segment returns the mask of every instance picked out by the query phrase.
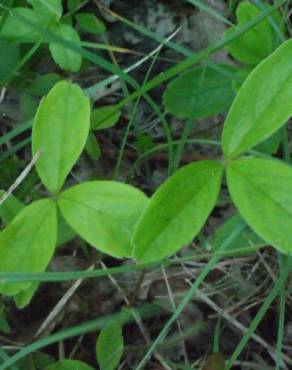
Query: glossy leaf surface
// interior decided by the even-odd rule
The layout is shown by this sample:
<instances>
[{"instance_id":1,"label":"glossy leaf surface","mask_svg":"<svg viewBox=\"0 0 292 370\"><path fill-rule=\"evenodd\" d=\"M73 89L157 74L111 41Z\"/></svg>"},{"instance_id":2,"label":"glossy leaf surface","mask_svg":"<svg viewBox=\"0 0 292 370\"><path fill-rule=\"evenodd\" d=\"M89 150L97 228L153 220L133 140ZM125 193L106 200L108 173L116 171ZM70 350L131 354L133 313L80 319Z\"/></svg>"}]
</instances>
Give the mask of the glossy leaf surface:
<instances>
[{"instance_id":1,"label":"glossy leaf surface","mask_svg":"<svg viewBox=\"0 0 292 370\"><path fill-rule=\"evenodd\" d=\"M97 341L96 347L97 359L101 370L112 370L117 369L121 358L123 353L124 344L123 337L122 328L119 323L113 323L106 327L101 331Z\"/></svg>"},{"instance_id":2,"label":"glossy leaf surface","mask_svg":"<svg viewBox=\"0 0 292 370\"><path fill-rule=\"evenodd\" d=\"M230 163L227 168L227 175L228 187L232 198L236 206L243 217L261 238L282 252L287 253L292 251L292 197L291 193L292 183L292 167L279 161L255 158L245 158Z\"/></svg>"},{"instance_id":3,"label":"glossy leaf surface","mask_svg":"<svg viewBox=\"0 0 292 370\"><path fill-rule=\"evenodd\" d=\"M235 157L252 148L270 136L280 128L292 116L292 107L291 103L292 95L292 39L281 45L273 54L257 66L245 81L240 90L231 107L224 125L222 144L224 155L227 158Z\"/></svg>"},{"instance_id":4,"label":"glossy leaf surface","mask_svg":"<svg viewBox=\"0 0 292 370\"><path fill-rule=\"evenodd\" d=\"M227 49L232 56L238 61L248 65L256 65L269 55L273 49L273 30L267 18L265 19L250 30L234 40L234 41L227 45ZM244 25L251 20L257 17L262 12L257 7L248 1L243 1L239 3L236 11L237 21L237 26L228 30L225 35Z\"/></svg>"},{"instance_id":5,"label":"glossy leaf surface","mask_svg":"<svg viewBox=\"0 0 292 370\"><path fill-rule=\"evenodd\" d=\"M24 208L4 230L0 233L0 272L43 272L46 268L54 252L56 243L57 227L56 208L55 203L51 200L39 200ZM16 283L6 283L0 284L0 291L5 294L14 295L27 288L32 284L28 282L18 282Z\"/></svg>"},{"instance_id":6,"label":"glossy leaf surface","mask_svg":"<svg viewBox=\"0 0 292 370\"><path fill-rule=\"evenodd\" d=\"M140 215L148 203L148 198L139 190L129 185L112 181L92 181L75 186L62 193L59 200L59 205L64 218L75 231L90 244L103 252L119 258L131 255L131 247L130 242L135 224Z\"/></svg>"},{"instance_id":7,"label":"glossy leaf surface","mask_svg":"<svg viewBox=\"0 0 292 370\"><path fill-rule=\"evenodd\" d=\"M150 203L143 213L137 225L133 239L133 244L134 258L146 262L162 259L175 253L182 247L190 242L196 236L203 226L206 220L215 206L221 185L222 167L219 162L211 161L200 161L183 167L179 170L164 183L159 187L152 197Z\"/></svg>"},{"instance_id":8,"label":"glossy leaf surface","mask_svg":"<svg viewBox=\"0 0 292 370\"><path fill-rule=\"evenodd\" d=\"M52 56L54 60L63 70L73 72L78 72L80 68L82 63L82 59L81 55L74 51L73 51L65 46L58 43L50 43L49 48ZM67 24L59 24L54 27L53 31L59 36L65 40L70 42L74 44L80 45L80 40L79 36L77 32L71 25Z\"/></svg>"},{"instance_id":9,"label":"glossy leaf surface","mask_svg":"<svg viewBox=\"0 0 292 370\"><path fill-rule=\"evenodd\" d=\"M65 180L82 151L88 136L90 121L90 107L88 98L83 93L79 86L66 81L61 81L54 86L46 97L41 101L33 124L32 141L32 149L34 154L41 149L41 154L39 159L36 164L37 171L42 181L51 193L57 193L61 188Z\"/></svg>"}]
</instances>

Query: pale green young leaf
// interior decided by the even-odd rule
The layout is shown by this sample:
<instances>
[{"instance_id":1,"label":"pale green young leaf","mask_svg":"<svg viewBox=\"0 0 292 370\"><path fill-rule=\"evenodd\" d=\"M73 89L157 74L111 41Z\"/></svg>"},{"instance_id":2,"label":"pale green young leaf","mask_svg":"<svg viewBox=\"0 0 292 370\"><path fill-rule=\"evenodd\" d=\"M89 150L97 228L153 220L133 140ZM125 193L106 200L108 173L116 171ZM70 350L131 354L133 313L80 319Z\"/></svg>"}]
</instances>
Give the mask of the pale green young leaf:
<instances>
[{"instance_id":1,"label":"pale green young leaf","mask_svg":"<svg viewBox=\"0 0 292 370\"><path fill-rule=\"evenodd\" d=\"M287 253L292 251L292 196L291 192L292 184L292 167L279 161L255 158L250 157L238 160L229 163L227 169L227 177L228 187L232 198L235 204L242 216L261 238L282 252Z\"/></svg>"},{"instance_id":2,"label":"pale green young leaf","mask_svg":"<svg viewBox=\"0 0 292 370\"><path fill-rule=\"evenodd\" d=\"M39 200L24 208L4 230L0 233L0 272L43 272L46 268L54 252L56 241L57 227L56 206L53 200ZM3 294L14 295L24 290L28 289L31 283L27 282L18 282L16 283L0 283L0 290Z\"/></svg>"},{"instance_id":3,"label":"pale green young leaf","mask_svg":"<svg viewBox=\"0 0 292 370\"><path fill-rule=\"evenodd\" d=\"M101 370L112 370L117 369L121 359L123 352L124 347L124 343L122 329L121 325L118 323L114 323L109 325L102 329L98 337L96 345L96 349L97 359Z\"/></svg>"},{"instance_id":4,"label":"pale green young leaf","mask_svg":"<svg viewBox=\"0 0 292 370\"><path fill-rule=\"evenodd\" d=\"M92 111L91 118L91 129L94 130L99 130L109 128L114 126L118 121L120 117L121 113L121 111L116 109L117 108L113 105L107 105L109 106L105 106L97 108Z\"/></svg>"},{"instance_id":5,"label":"pale green young leaf","mask_svg":"<svg viewBox=\"0 0 292 370\"><path fill-rule=\"evenodd\" d=\"M84 95L82 90L77 85L67 81L61 81L54 86L46 97L41 102L34 120L32 135L32 149L34 154L41 149L41 155L36 164L37 171L42 181L51 193L55 193L59 192L68 174L79 157L86 142L89 130L90 122L90 106L88 98Z\"/></svg>"},{"instance_id":6,"label":"pale green young leaf","mask_svg":"<svg viewBox=\"0 0 292 370\"><path fill-rule=\"evenodd\" d=\"M148 203L148 198L139 190L129 185L117 182L109 181L92 181L72 187L61 194L58 203L63 216L70 226L83 238L90 244L103 252L118 258L127 257L131 255L131 247L130 242L135 224L138 218Z\"/></svg>"},{"instance_id":7,"label":"pale green young leaf","mask_svg":"<svg viewBox=\"0 0 292 370\"><path fill-rule=\"evenodd\" d=\"M20 211L24 208L24 204L17 199L12 193L4 202L0 204L0 217L3 221L3 222L6 226L10 223L12 222L12 221ZM6 193L2 190L0 190L0 198Z\"/></svg>"},{"instance_id":8,"label":"pale green young leaf","mask_svg":"<svg viewBox=\"0 0 292 370\"><path fill-rule=\"evenodd\" d=\"M57 362L48 366L47 366L45 370L94 370L92 367L84 363L77 360L66 359Z\"/></svg>"},{"instance_id":9,"label":"pale green young leaf","mask_svg":"<svg viewBox=\"0 0 292 370\"><path fill-rule=\"evenodd\" d=\"M81 55L58 43L50 43L49 47L52 57L56 63L61 68L66 71L78 72L81 66L82 62L82 57ZM77 45L80 45L80 40L79 36L77 32L71 25L67 24L60 24L53 27L52 31L64 39L64 40L69 41Z\"/></svg>"},{"instance_id":10,"label":"pale green young leaf","mask_svg":"<svg viewBox=\"0 0 292 370\"><path fill-rule=\"evenodd\" d=\"M231 104L235 96L234 90L232 84L233 79L237 70L235 67L221 65L220 70L208 67L202 67L193 69L183 74L170 83L165 92L163 98L167 111L180 118L195 118L200 119L205 118L227 111Z\"/></svg>"},{"instance_id":11,"label":"pale green young leaf","mask_svg":"<svg viewBox=\"0 0 292 370\"><path fill-rule=\"evenodd\" d=\"M57 20L61 18L63 10L62 7L62 0L28 0L29 2L37 13L44 21L49 23L53 20L57 21Z\"/></svg>"},{"instance_id":12,"label":"pale green young leaf","mask_svg":"<svg viewBox=\"0 0 292 370\"><path fill-rule=\"evenodd\" d=\"M79 13L74 15L80 27L87 32L93 34L100 34L104 32L105 32L106 28L103 22L99 19L93 14L91 13Z\"/></svg>"},{"instance_id":13,"label":"pale green young leaf","mask_svg":"<svg viewBox=\"0 0 292 370\"><path fill-rule=\"evenodd\" d=\"M244 83L233 103L226 119L223 132L222 145L225 158L233 158L252 148L270 136L286 123L292 114L292 66L291 62L292 56L292 39L281 45L273 54L261 63L253 70Z\"/></svg>"},{"instance_id":14,"label":"pale green young leaf","mask_svg":"<svg viewBox=\"0 0 292 370\"><path fill-rule=\"evenodd\" d=\"M32 9L21 7L17 7L12 9L9 13L8 17L7 17L1 30L1 36L5 39L12 41L18 42L19 43L28 42L30 43L35 42L41 38L37 31L33 30L32 28L20 21L17 17L18 15L26 19L31 22L39 24L40 22L38 14Z\"/></svg>"},{"instance_id":15,"label":"pale green young leaf","mask_svg":"<svg viewBox=\"0 0 292 370\"><path fill-rule=\"evenodd\" d=\"M273 32L268 20L266 19L227 45L227 49L232 56L237 60L248 65L256 65L269 55L273 49ZM256 6L247 1L243 1L239 3L236 11L237 21L237 26L226 31L225 35L228 35L229 33L242 26L251 20L257 17L261 12Z\"/></svg>"},{"instance_id":16,"label":"pale green young leaf","mask_svg":"<svg viewBox=\"0 0 292 370\"><path fill-rule=\"evenodd\" d=\"M175 253L182 247L188 244L200 231L209 215L215 206L220 188L222 173L222 166L219 162L213 161L200 161L181 168L164 183L159 187L152 197L150 203L143 213L137 224L133 239L133 257L139 260L146 262L154 261L162 259Z\"/></svg>"}]
</instances>

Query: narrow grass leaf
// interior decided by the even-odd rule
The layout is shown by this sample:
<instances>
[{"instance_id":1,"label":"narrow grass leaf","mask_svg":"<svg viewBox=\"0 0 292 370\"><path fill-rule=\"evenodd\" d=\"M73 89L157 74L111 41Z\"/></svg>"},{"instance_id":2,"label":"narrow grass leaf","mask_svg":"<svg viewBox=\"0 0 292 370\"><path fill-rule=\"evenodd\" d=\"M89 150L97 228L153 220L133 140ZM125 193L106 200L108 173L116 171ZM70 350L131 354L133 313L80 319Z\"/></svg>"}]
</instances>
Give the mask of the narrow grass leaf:
<instances>
[{"instance_id":1,"label":"narrow grass leaf","mask_svg":"<svg viewBox=\"0 0 292 370\"><path fill-rule=\"evenodd\" d=\"M83 362L76 360L66 359L57 362L48 366L47 366L45 370L95 370L90 366L88 365Z\"/></svg>"},{"instance_id":2,"label":"narrow grass leaf","mask_svg":"<svg viewBox=\"0 0 292 370\"><path fill-rule=\"evenodd\" d=\"M10 367L23 358L36 351L47 346L69 338L79 336L83 334L101 329L114 322L120 322L121 325L125 324L134 320L132 310L127 309L123 309L115 314L100 317L94 320L77 325L63 330L29 344L24 347L19 351L3 362L0 366L0 370L10 369ZM136 313L141 319L145 318L157 317L161 312L161 308L153 304L145 304L135 309Z\"/></svg>"},{"instance_id":3,"label":"narrow grass leaf","mask_svg":"<svg viewBox=\"0 0 292 370\"><path fill-rule=\"evenodd\" d=\"M225 367L225 370L231 370L233 367L234 362L235 362L245 347L249 340L251 336L256 330L274 300L281 290L285 289L285 284L290 273L291 273L292 263L291 257L290 257L280 273L280 275L273 286L260 308L247 329L246 333L244 335L241 339L238 345L232 354Z\"/></svg>"},{"instance_id":4,"label":"narrow grass leaf","mask_svg":"<svg viewBox=\"0 0 292 370\"><path fill-rule=\"evenodd\" d=\"M151 346L137 366L135 370L142 370L146 364L148 360L156 349L158 345L162 342L168 333L172 326L176 321L186 306L194 296L197 290L214 266L218 263L220 259L220 255L213 255L212 257L195 280L188 291L186 293L174 312L165 325L151 345ZM241 231L245 225L244 223L238 225L231 233L222 244L219 250L222 254L229 246ZM13 359L9 361L13 363ZM3 370L0 366L0 370Z\"/></svg>"},{"instance_id":5,"label":"narrow grass leaf","mask_svg":"<svg viewBox=\"0 0 292 370\"><path fill-rule=\"evenodd\" d=\"M229 247L232 251L229 256L233 257L239 254L239 256L246 253L248 254L253 252L253 250L249 250L248 252L242 252L248 247L260 248L267 243L257 235L250 227L246 225L246 226L234 241ZM224 241L235 227L239 224L243 224L244 220L238 213L236 213L225 221L215 232L209 242L212 248L212 251L216 253ZM235 251L238 250L238 252Z\"/></svg>"}]
</instances>

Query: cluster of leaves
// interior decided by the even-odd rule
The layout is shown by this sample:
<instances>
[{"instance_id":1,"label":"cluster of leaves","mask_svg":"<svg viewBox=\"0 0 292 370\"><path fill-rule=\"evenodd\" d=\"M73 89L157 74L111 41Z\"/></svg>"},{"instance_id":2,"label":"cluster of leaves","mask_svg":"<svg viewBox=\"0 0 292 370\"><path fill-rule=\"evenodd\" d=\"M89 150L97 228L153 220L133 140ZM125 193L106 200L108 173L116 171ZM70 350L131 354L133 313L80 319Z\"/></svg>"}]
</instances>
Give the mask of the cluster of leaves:
<instances>
[{"instance_id":1,"label":"cluster of leaves","mask_svg":"<svg viewBox=\"0 0 292 370\"><path fill-rule=\"evenodd\" d=\"M287 121L291 114L289 102L291 93L290 60L292 52L291 41L287 41L256 67L243 84L232 105L225 122L222 140L224 161L200 161L183 167L160 186L150 200L139 190L129 185L111 181L89 181L62 191L63 184L84 148L90 129L90 103L78 86L66 81L58 82L41 102L34 120L32 136L32 151L35 156L39 150L40 157L35 167L46 189L52 194L51 198L39 200L22 209L0 236L0 271L40 272L45 270L54 252L57 241L57 209L72 229L95 248L116 258L131 258L145 262L157 261L173 254L197 235L215 206L220 189L223 170L227 169L227 180L231 195L242 216L264 240L284 252L289 252L290 240L288 231L292 221L286 217L290 206L286 193L292 180L289 166L276 161L251 157L237 159L273 134ZM14 296L20 307L27 304L36 287L35 283L0 284L2 294ZM279 224L265 222L270 218L274 218L276 213L288 220ZM267 220L261 219L264 213Z\"/></svg>"},{"instance_id":2,"label":"cluster of leaves","mask_svg":"<svg viewBox=\"0 0 292 370\"><path fill-rule=\"evenodd\" d=\"M118 121L120 113L115 106L102 107L91 112L90 102L79 86L65 80L56 82L40 103L34 118L32 134L32 154L39 157L36 163L37 173L50 196L25 206L14 197L10 197L0 208L0 214L7 226L0 234L0 272L41 272L45 271L60 241L77 234L94 248L115 258L130 258L136 261L147 262L159 261L172 255L198 235L216 205L224 173L231 197L239 213L229 220L214 237L214 250L231 230L244 219L251 228L235 242L241 246L252 240L259 245L267 243L283 253L291 253L292 201L289 191L292 185L292 167L263 153L274 153L280 145L282 127L292 115L291 101L292 89L292 39L281 43L273 31L274 26L283 33L280 17L278 13L261 23L228 46L228 51L241 66L219 65L209 64L190 70L171 82L164 94L164 101L168 111L181 118L206 118L229 110L224 125L221 143L223 158L219 160L205 160L192 163L179 169L160 186L150 198L133 186L114 181L89 181L64 189L67 178L84 149L94 160L99 157L98 143L91 131L111 127ZM31 8L14 8L4 24L3 34L7 40L15 36L15 29L22 31L16 37L24 43L37 41L39 37L31 28L16 20L20 17L36 24L43 23L66 39L80 40L76 30L62 18L62 1L47 2L30 0ZM123 349L121 328L109 328L102 332L97 343L97 357L101 368L114 369L120 361ZM11 283L0 282L0 293L13 298L19 308L29 303L38 286L35 282L21 282ZM80 56L53 43L48 44L53 58L61 68L71 71L77 71L81 64ZM237 12L238 26L259 15L258 8L245 1L240 3ZM102 29L100 23L87 14L77 13L74 18L89 33ZM74 366L86 370L89 366L73 360L64 360L48 366L47 370L68 369ZM106 354L111 345L113 355L109 358ZM117 335L116 342L110 337L113 332ZM64 229L71 231L64 238Z\"/></svg>"},{"instance_id":3,"label":"cluster of leaves","mask_svg":"<svg viewBox=\"0 0 292 370\"><path fill-rule=\"evenodd\" d=\"M27 0L31 7L16 7L11 9L5 21L1 30L0 47L1 52L6 54L5 64L1 70L0 81L19 61L19 44L34 43L47 43L52 57L56 64L65 71L78 72L82 63L82 56L78 53L70 50L57 43L46 39L41 36L38 31L39 28L45 28L47 33L51 31L56 35L61 37L65 40L81 46L80 36L77 31L73 26L74 19L82 30L95 35L103 33L105 29L103 22L91 13L76 12L81 2L68 0L68 6L70 13L63 16L63 11L62 0L55 0L51 1L41 0ZM73 20L72 14L74 14Z\"/></svg>"},{"instance_id":4,"label":"cluster of leaves","mask_svg":"<svg viewBox=\"0 0 292 370\"><path fill-rule=\"evenodd\" d=\"M164 102L168 111L174 115L180 118L204 119L227 111L232 103L239 88L257 64L270 55L279 45L283 40L284 29L282 20L279 12L274 12L272 16L262 22L227 45L227 49L229 53L241 66L235 66L220 64L207 64L190 70L184 73L170 83L164 94ZM225 37L233 33L237 28L242 26L260 14L260 10L248 1L242 1L237 8L237 25L228 29L225 33ZM273 137L260 145L259 149L267 153L275 153L279 147L281 136L277 132Z\"/></svg>"}]
</instances>

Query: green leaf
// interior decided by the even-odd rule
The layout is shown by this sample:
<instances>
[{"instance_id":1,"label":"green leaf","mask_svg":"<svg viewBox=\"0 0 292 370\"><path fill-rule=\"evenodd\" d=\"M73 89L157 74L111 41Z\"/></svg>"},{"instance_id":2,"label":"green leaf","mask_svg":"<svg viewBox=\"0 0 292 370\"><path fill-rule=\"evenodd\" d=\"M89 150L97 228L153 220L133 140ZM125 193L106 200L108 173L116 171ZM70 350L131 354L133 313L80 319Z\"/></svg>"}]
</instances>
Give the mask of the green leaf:
<instances>
[{"instance_id":1,"label":"green leaf","mask_svg":"<svg viewBox=\"0 0 292 370\"><path fill-rule=\"evenodd\" d=\"M101 331L96 344L96 349L97 359L101 370L113 370L117 368L120 362L123 353L124 345L122 329L121 325L118 323L114 323L107 326Z\"/></svg>"},{"instance_id":2,"label":"green leaf","mask_svg":"<svg viewBox=\"0 0 292 370\"><path fill-rule=\"evenodd\" d=\"M249 76L243 85L233 103L229 112L224 126L222 142L223 151L226 158L233 158L252 148L270 136L280 128L290 117L292 113L292 107L291 103L292 95L292 39L281 45L271 56L257 66Z\"/></svg>"},{"instance_id":3,"label":"green leaf","mask_svg":"<svg viewBox=\"0 0 292 370\"><path fill-rule=\"evenodd\" d=\"M14 296L14 300L16 305L18 309L21 309L28 305L31 301L33 297L39 286L39 283L35 283L35 282L29 285L27 289L21 291Z\"/></svg>"},{"instance_id":4,"label":"green leaf","mask_svg":"<svg viewBox=\"0 0 292 370\"><path fill-rule=\"evenodd\" d=\"M41 38L37 31L34 30L29 26L20 21L15 15L18 15L26 19L31 22L39 24L40 23L38 15L34 10L22 7L18 7L12 9L9 13L8 17L7 17L1 30L1 36L6 39L20 43L27 42L32 43L30 42L35 42Z\"/></svg>"},{"instance_id":5,"label":"green leaf","mask_svg":"<svg viewBox=\"0 0 292 370\"><path fill-rule=\"evenodd\" d=\"M55 203L51 200L39 200L24 208L4 230L0 233L0 272L43 272L46 268L54 252L56 241L57 228L56 211ZM31 283L27 282L18 282L16 283L0 283L0 290L3 294L14 295L24 290L28 289Z\"/></svg>"},{"instance_id":6,"label":"green leaf","mask_svg":"<svg viewBox=\"0 0 292 370\"><path fill-rule=\"evenodd\" d=\"M92 181L75 186L62 193L58 202L63 216L70 226L83 238L90 244L103 252L119 258L131 255L131 247L130 242L135 224L143 210L148 203L148 198L139 190L129 185L111 181Z\"/></svg>"},{"instance_id":7,"label":"green leaf","mask_svg":"<svg viewBox=\"0 0 292 370\"><path fill-rule=\"evenodd\" d=\"M227 254L233 256L246 254L246 252L242 252L241 249L252 247L259 247L264 245L266 243L248 226L242 230L229 246L228 249L232 250L232 254ZM228 237L237 226L238 224L242 224L243 218L237 213L225 221L216 231L212 237L209 243L211 246L213 252L218 252L222 244Z\"/></svg>"},{"instance_id":8,"label":"green leaf","mask_svg":"<svg viewBox=\"0 0 292 370\"><path fill-rule=\"evenodd\" d=\"M281 129L279 129L271 136L262 142L257 146L256 145L255 150L265 153L270 154L274 154L278 151L281 144L282 138L283 137Z\"/></svg>"},{"instance_id":9,"label":"green leaf","mask_svg":"<svg viewBox=\"0 0 292 370\"><path fill-rule=\"evenodd\" d=\"M93 160L97 160L99 159L101 154L101 150L97 140L93 133L91 131L88 136L85 148L87 153L90 157Z\"/></svg>"},{"instance_id":10,"label":"green leaf","mask_svg":"<svg viewBox=\"0 0 292 370\"><path fill-rule=\"evenodd\" d=\"M207 361L202 369L203 370L224 370L225 368L225 361L224 356L220 353L214 353L209 356L208 355Z\"/></svg>"},{"instance_id":11,"label":"green leaf","mask_svg":"<svg viewBox=\"0 0 292 370\"><path fill-rule=\"evenodd\" d=\"M19 52L19 47L17 44L8 42L4 40L0 39L0 56L1 54L0 63L0 81L2 80L6 80L9 75L13 70L19 62L20 58L19 57L20 53Z\"/></svg>"},{"instance_id":12,"label":"green leaf","mask_svg":"<svg viewBox=\"0 0 292 370\"><path fill-rule=\"evenodd\" d=\"M184 73L169 84L163 96L164 103L168 111L179 118L195 118L200 119L205 118L227 111L231 104L235 96L232 84L232 80L237 69L230 66L218 66L221 68L217 69L206 67L202 67L193 69Z\"/></svg>"},{"instance_id":13,"label":"green leaf","mask_svg":"<svg viewBox=\"0 0 292 370\"><path fill-rule=\"evenodd\" d=\"M57 246L60 246L65 244L72 240L75 236L76 238L76 233L68 224L60 214L58 214L58 231L57 242Z\"/></svg>"},{"instance_id":14,"label":"green leaf","mask_svg":"<svg viewBox=\"0 0 292 370\"><path fill-rule=\"evenodd\" d=\"M55 84L61 80L61 76L56 73L49 73L41 76L37 76L35 80L31 82L27 90L31 95L39 97L40 96L46 95L49 91Z\"/></svg>"},{"instance_id":15,"label":"green leaf","mask_svg":"<svg viewBox=\"0 0 292 370\"><path fill-rule=\"evenodd\" d=\"M112 127L117 123L119 119L121 114L121 110L116 110L116 107L113 105L109 105L107 106L101 107L93 110L91 116L91 130L99 130L108 128Z\"/></svg>"},{"instance_id":16,"label":"green leaf","mask_svg":"<svg viewBox=\"0 0 292 370\"><path fill-rule=\"evenodd\" d=\"M21 117L23 121L27 121L33 118L36 112L37 108L37 102L36 98L29 94L25 92L24 92L20 94L19 101L19 106Z\"/></svg>"},{"instance_id":17,"label":"green leaf","mask_svg":"<svg viewBox=\"0 0 292 370\"><path fill-rule=\"evenodd\" d=\"M77 85L67 81L61 81L54 86L46 97L42 99L33 124L32 139L32 149L34 154L41 149L41 155L36 164L37 171L42 181L51 193L57 193L61 188L67 176L80 155L86 142L89 130L90 120L90 106L88 98L84 95L82 90Z\"/></svg>"},{"instance_id":18,"label":"green leaf","mask_svg":"<svg viewBox=\"0 0 292 370\"><path fill-rule=\"evenodd\" d=\"M71 14L68 14L62 18L62 24L67 24L71 26L73 26L73 18Z\"/></svg>"},{"instance_id":19,"label":"green leaf","mask_svg":"<svg viewBox=\"0 0 292 370\"><path fill-rule=\"evenodd\" d=\"M141 261L148 262L162 259L175 253L182 247L190 242L200 231L209 215L215 206L220 188L222 173L222 167L219 162L211 161L200 161L183 167L178 171L159 187L152 197L150 203L143 213L137 225L133 239L134 257Z\"/></svg>"},{"instance_id":20,"label":"green leaf","mask_svg":"<svg viewBox=\"0 0 292 370\"><path fill-rule=\"evenodd\" d=\"M278 161L255 158L245 158L229 163L227 167L227 177L228 187L232 198L235 204L242 216L261 238L282 252L287 253L292 251L292 197L291 193L292 183L292 167Z\"/></svg>"},{"instance_id":21,"label":"green leaf","mask_svg":"<svg viewBox=\"0 0 292 370\"><path fill-rule=\"evenodd\" d=\"M233 84L233 88L236 92L237 93L240 89L242 85L246 79L250 74L254 68L255 67L249 67L245 68L240 68L236 73L232 82Z\"/></svg>"},{"instance_id":22,"label":"green leaf","mask_svg":"<svg viewBox=\"0 0 292 370\"><path fill-rule=\"evenodd\" d=\"M0 206L0 217L3 221L6 226L10 223L12 222L12 221L16 216L24 207L24 206L12 193ZM0 198L2 197L5 192L1 190L0 191Z\"/></svg>"},{"instance_id":23,"label":"green leaf","mask_svg":"<svg viewBox=\"0 0 292 370\"><path fill-rule=\"evenodd\" d=\"M63 10L62 7L62 0L28 0L40 17L44 20L49 23L53 20L57 20L61 18Z\"/></svg>"},{"instance_id":24,"label":"green leaf","mask_svg":"<svg viewBox=\"0 0 292 370\"><path fill-rule=\"evenodd\" d=\"M11 332L10 326L9 325L7 321L6 314L6 313L2 307L0 305L0 332L7 334L10 334Z\"/></svg>"},{"instance_id":25,"label":"green leaf","mask_svg":"<svg viewBox=\"0 0 292 370\"><path fill-rule=\"evenodd\" d=\"M27 356L17 362L17 370L41 370L46 369L46 367L54 362L54 360L51 355L49 355L43 352L33 351L35 352L31 353Z\"/></svg>"},{"instance_id":26,"label":"green leaf","mask_svg":"<svg viewBox=\"0 0 292 370\"><path fill-rule=\"evenodd\" d=\"M62 69L66 71L78 72L81 66L82 62L82 57L81 55L58 43L50 43L49 47L52 57L56 63ZM73 27L68 24L59 24L52 29L57 35L61 37L65 40L80 45L80 40L79 36L77 32Z\"/></svg>"},{"instance_id":27,"label":"green leaf","mask_svg":"<svg viewBox=\"0 0 292 370\"><path fill-rule=\"evenodd\" d=\"M68 8L71 13L75 12L81 4L82 2L82 0L67 0L67 4Z\"/></svg>"},{"instance_id":28,"label":"green leaf","mask_svg":"<svg viewBox=\"0 0 292 370\"><path fill-rule=\"evenodd\" d=\"M65 359L66 360L62 360L54 364L49 365L45 370L94 370L93 368L86 364L77 360L73 360Z\"/></svg>"},{"instance_id":29,"label":"green leaf","mask_svg":"<svg viewBox=\"0 0 292 370\"><path fill-rule=\"evenodd\" d=\"M269 55L273 50L273 42L274 44L273 32L268 20L266 18L250 30L227 45L227 49L234 59L238 60L238 61L248 65L256 65ZM236 29L241 27L251 20L257 17L261 12L256 6L247 1L241 1L236 11L237 21L237 26L228 30L225 34L225 36L231 33Z\"/></svg>"},{"instance_id":30,"label":"green leaf","mask_svg":"<svg viewBox=\"0 0 292 370\"><path fill-rule=\"evenodd\" d=\"M93 34L100 34L104 32L105 32L106 28L103 22L94 15L95 14L89 13L79 13L75 15L75 17L80 27L87 32Z\"/></svg>"}]
</instances>

